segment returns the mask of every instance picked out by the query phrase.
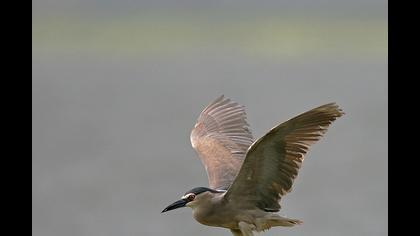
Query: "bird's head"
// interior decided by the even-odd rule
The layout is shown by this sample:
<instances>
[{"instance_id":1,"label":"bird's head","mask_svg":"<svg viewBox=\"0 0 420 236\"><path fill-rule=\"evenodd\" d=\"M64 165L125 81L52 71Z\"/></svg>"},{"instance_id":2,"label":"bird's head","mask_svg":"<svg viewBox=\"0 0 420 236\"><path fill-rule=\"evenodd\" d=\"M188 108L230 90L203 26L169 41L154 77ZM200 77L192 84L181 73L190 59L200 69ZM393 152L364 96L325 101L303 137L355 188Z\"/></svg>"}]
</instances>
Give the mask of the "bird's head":
<instances>
[{"instance_id":1,"label":"bird's head","mask_svg":"<svg viewBox=\"0 0 420 236\"><path fill-rule=\"evenodd\" d=\"M172 210L183 207L189 207L193 208L203 202L210 199L215 195L218 194L223 193L226 191L224 190L217 190L204 187L198 187L190 190L185 193L181 198L181 199L171 204L165 208L161 213L166 212Z\"/></svg>"}]
</instances>

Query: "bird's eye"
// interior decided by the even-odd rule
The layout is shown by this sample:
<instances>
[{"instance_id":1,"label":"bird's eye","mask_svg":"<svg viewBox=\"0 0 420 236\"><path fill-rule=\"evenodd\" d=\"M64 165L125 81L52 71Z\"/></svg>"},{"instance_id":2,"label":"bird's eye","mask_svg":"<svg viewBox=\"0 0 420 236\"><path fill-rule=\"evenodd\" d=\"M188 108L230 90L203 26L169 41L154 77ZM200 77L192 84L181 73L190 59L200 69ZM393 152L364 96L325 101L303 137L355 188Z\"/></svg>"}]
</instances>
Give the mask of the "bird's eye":
<instances>
[{"instance_id":1,"label":"bird's eye","mask_svg":"<svg viewBox=\"0 0 420 236\"><path fill-rule=\"evenodd\" d=\"M193 194L192 194L187 197L188 201L193 201L195 199L195 195Z\"/></svg>"}]
</instances>

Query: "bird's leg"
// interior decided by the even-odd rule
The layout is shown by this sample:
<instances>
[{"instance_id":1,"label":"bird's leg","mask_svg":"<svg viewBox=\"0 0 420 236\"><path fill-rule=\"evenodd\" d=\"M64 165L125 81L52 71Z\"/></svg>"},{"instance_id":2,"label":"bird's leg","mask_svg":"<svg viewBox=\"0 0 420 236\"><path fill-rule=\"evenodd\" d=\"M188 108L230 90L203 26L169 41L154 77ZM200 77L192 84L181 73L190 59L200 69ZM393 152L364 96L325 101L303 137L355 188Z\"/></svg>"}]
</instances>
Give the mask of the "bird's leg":
<instances>
[{"instance_id":1,"label":"bird's leg","mask_svg":"<svg viewBox=\"0 0 420 236\"><path fill-rule=\"evenodd\" d=\"M243 235L239 229L230 229L230 230L234 236L243 236Z\"/></svg>"},{"instance_id":2,"label":"bird's leg","mask_svg":"<svg viewBox=\"0 0 420 236\"><path fill-rule=\"evenodd\" d=\"M242 221L238 223L239 228L243 236L254 236L253 232L251 231L255 229L255 226L251 224L249 224L245 222Z\"/></svg>"},{"instance_id":3,"label":"bird's leg","mask_svg":"<svg viewBox=\"0 0 420 236\"><path fill-rule=\"evenodd\" d=\"M296 219L291 219L281 216L274 214L268 218L269 222L269 223L272 227L276 226L280 226L289 227L301 224L304 223L300 220Z\"/></svg>"}]
</instances>

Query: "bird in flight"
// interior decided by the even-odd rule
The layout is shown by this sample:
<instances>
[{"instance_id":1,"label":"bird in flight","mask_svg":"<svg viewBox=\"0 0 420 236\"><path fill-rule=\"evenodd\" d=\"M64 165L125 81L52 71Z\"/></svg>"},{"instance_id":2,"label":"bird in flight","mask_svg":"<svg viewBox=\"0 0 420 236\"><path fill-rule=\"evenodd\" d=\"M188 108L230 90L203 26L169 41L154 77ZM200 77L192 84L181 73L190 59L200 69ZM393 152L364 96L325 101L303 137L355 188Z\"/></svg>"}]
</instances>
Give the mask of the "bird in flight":
<instances>
[{"instance_id":1,"label":"bird in flight","mask_svg":"<svg viewBox=\"0 0 420 236\"><path fill-rule=\"evenodd\" d=\"M254 231L259 232L278 226L290 227L302 223L300 220L287 218L276 213L281 209L279 202L282 197L289 192L310 146L320 139L332 122L345 113L334 103L326 104L308 111L276 126L263 136L255 141L249 128L244 107L222 95L207 106L200 114L190 136L192 145L202 162L207 173L209 187L196 187L186 192L181 198L164 209L161 213L183 207L192 207L193 216L199 223L210 226L228 228L234 236L253 236Z\"/></svg>"}]
</instances>

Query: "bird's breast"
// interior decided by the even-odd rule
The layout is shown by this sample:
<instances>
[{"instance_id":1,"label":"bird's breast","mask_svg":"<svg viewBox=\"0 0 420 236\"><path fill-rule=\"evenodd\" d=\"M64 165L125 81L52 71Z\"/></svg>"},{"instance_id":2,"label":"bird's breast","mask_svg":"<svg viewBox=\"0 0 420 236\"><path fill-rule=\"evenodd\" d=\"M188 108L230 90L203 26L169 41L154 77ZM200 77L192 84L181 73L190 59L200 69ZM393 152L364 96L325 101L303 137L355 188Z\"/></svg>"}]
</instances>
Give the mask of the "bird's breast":
<instances>
[{"instance_id":1,"label":"bird's breast","mask_svg":"<svg viewBox=\"0 0 420 236\"><path fill-rule=\"evenodd\" d=\"M222 206L212 206L209 205L205 206L201 206L194 209L193 210L193 216L195 220L204 225L218 227L231 228L229 229L237 228L237 223L234 216L231 211Z\"/></svg>"}]
</instances>

